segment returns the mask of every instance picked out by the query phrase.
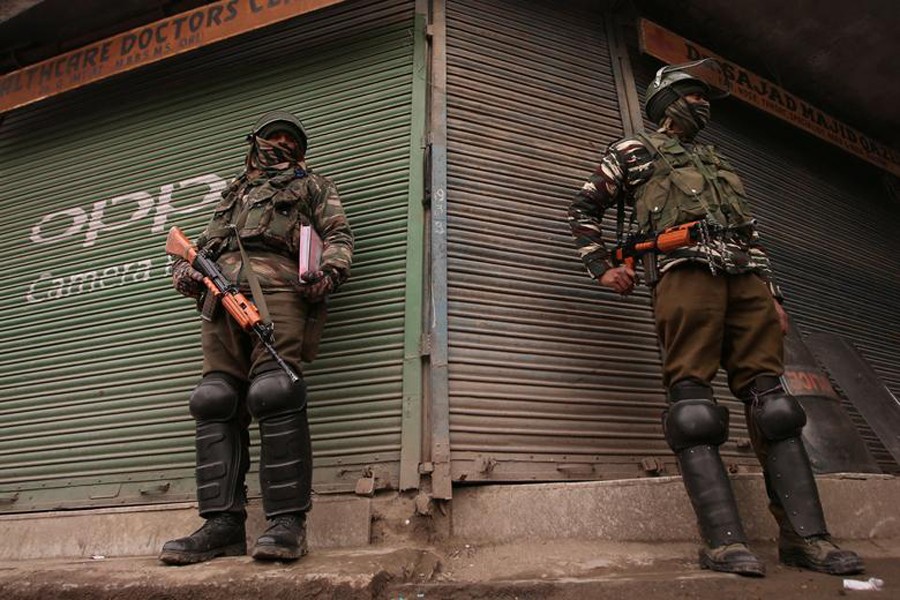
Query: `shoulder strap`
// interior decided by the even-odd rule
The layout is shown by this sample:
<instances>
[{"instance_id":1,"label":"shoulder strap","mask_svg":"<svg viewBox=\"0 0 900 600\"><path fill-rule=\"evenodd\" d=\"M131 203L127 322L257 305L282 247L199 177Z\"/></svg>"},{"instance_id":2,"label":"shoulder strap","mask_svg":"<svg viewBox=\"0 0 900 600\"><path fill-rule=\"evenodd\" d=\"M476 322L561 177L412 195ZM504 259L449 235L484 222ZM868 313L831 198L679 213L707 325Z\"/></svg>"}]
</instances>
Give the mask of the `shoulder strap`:
<instances>
[{"instance_id":1,"label":"shoulder strap","mask_svg":"<svg viewBox=\"0 0 900 600\"><path fill-rule=\"evenodd\" d=\"M665 155L665 154L660 151L657 143L653 141L650 137L643 133L637 133L636 136L651 150L652 156L654 159L660 158L672 169L673 167L671 163Z\"/></svg>"},{"instance_id":2,"label":"shoulder strap","mask_svg":"<svg viewBox=\"0 0 900 600\"><path fill-rule=\"evenodd\" d=\"M240 251L242 262L242 268L245 272L250 287L254 302L257 307L264 322L268 324L272 322L268 311L266 302L257 277L253 269L252 265L234 225L231 226Z\"/></svg>"}]
</instances>

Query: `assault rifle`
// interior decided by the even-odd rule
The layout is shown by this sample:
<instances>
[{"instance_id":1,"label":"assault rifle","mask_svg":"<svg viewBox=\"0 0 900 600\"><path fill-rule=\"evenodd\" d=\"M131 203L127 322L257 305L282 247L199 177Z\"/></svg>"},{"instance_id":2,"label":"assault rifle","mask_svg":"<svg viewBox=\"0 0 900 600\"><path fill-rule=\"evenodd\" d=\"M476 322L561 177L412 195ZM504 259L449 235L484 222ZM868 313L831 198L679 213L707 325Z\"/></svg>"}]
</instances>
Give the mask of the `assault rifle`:
<instances>
[{"instance_id":1,"label":"assault rifle","mask_svg":"<svg viewBox=\"0 0 900 600\"><path fill-rule=\"evenodd\" d=\"M178 227L172 227L167 237L165 249L167 254L184 259L195 269L204 276L204 283L208 289L221 303L243 330L255 333L269 354L291 379L292 383L296 383L299 379L297 375L276 351L274 345L273 324L264 322L256 306L240 292L238 287L226 279L214 261L210 260L203 252L197 250L190 241Z\"/></svg>"},{"instance_id":2,"label":"assault rifle","mask_svg":"<svg viewBox=\"0 0 900 600\"><path fill-rule=\"evenodd\" d=\"M639 234L631 236L617 246L612 256L613 262L616 266L624 264L634 271L636 260L641 259L648 260L650 264L645 264L645 277L649 286L655 283L656 273L656 254L665 253L681 248L688 247L702 243L708 245L711 235L711 230L717 226L705 220L699 220L668 228L657 234Z\"/></svg>"}]
</instances>

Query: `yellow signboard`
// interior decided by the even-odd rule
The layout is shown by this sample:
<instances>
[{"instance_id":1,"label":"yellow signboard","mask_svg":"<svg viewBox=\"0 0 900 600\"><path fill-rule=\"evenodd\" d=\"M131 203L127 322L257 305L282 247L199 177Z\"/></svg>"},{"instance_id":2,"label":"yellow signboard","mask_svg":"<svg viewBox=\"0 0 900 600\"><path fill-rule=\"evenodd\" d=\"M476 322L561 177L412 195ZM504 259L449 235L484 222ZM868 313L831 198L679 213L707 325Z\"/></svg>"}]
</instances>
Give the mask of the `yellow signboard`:
<instances>
[{"instance_id":1,"label":"yellow signboard","mask_svg":"<svg viewBox=\"0 0 900 600\"><path fill-rule=\"evenodd\" d=\"M722 66L722 74L730 86L731 95L795 125L895 175L900 176L900 155L893 149L880 143L857 130L826 114L774 84L652 22L642 18L639 23L639 41L643 52L670 64L682 63L708 57L716 58Z\"/></svg>"},{"instance_id":2,"label":"yellow signboard","mask_svg":"<svg viewBox=\"0 0 900 600\"><path fill-rule=\"evenodd\" d=\"M152 63L219 41L299 15L341 2L343 0L220 0L220 1L146 25L10 73L0 77L0 112L8 111L84 85Z\"/></svg>"}]
</instances>

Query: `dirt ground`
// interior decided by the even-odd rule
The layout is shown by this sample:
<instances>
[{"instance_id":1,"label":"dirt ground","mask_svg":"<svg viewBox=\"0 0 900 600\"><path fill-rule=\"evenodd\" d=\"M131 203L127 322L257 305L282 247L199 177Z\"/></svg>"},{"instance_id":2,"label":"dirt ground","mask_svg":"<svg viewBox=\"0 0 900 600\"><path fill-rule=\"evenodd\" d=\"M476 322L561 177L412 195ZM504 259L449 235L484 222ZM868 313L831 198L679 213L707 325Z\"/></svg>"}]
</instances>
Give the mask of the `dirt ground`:
<instances>
[{"instance_id":1,"label":"dirt ground","mask_svg":"<svg viewBox=\"0 0 900 600\"><path fill-rule=\"evenodd\" d=\"M390 600L407 600L425 598L453 600L495 599L502 600L582 600L598 598L613 600L635 600L644 598L690 600L756 599L783 600L852 596L877 599L900 598L900 554L894 544L866 542L845 544L867 558L867 573L847 578L862 581L874 576L884 581L881 591L844 591L842 577L831 576L778 565L775 544L754 544L754 548L767 563L767 577L758 579L711 572L699 568L696 561L696 547L692 544L662 544L658 545L562 541L526 545L522 544L476 548L463 546L446 553L438 571L426 582L390 587Z\"/></svg>"},{"instance_id":2,"label":"dirt ground","mask_svg":"<svg viewBox=\"0 0 900 600\"><path fill-rule=\"evenodd\" d=\"M8 562L0 563L0 599L9 600L222 600L259 598L293 600L331 599L338 600L477 600L582 600L589 599L632 600L659 598L683 600L774 599L784 600L846 596L879 599L900 598L900 544L866 542L845 544L861 552L867 560L867 574L852 579L880 578L886 583L880 592L843 591L842 578L778 566L772 544L755 544L755 548L767 562L769 573L765 579L750 579L700 570L695 563L696 549L692 544L632 544L564 540L524 544L505 544L477 547L466 543L417 547L371 546L365 549L317 551L295 564L259 564L248 557L225 558L186 567L167 567L150 557Z\"/></svg>"}]
</instances>

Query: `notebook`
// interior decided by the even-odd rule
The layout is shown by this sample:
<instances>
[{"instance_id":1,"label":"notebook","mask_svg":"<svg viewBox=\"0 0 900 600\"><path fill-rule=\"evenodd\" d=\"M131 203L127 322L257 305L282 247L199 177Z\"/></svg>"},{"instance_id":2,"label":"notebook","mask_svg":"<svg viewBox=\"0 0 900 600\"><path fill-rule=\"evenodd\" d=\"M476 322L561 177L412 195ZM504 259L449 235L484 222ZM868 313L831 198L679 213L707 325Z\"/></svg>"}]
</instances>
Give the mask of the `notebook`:
<instances>
[{"instance_id":1,"label":"notebook","mask_svg":"<svg viewBox=\"0 0 900 600\"><path fill-rule=\"evenodd\" d=\"M306 272L319 270L323 251L323 243L321 238L311 225L301 225L300 231L298 276L302 276Z\"/></svg>"}]
</instances>

